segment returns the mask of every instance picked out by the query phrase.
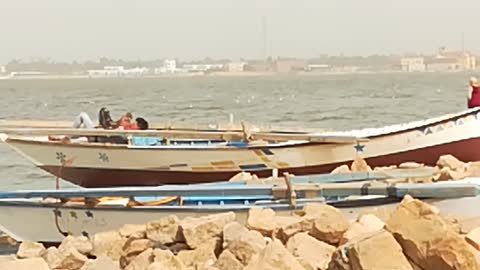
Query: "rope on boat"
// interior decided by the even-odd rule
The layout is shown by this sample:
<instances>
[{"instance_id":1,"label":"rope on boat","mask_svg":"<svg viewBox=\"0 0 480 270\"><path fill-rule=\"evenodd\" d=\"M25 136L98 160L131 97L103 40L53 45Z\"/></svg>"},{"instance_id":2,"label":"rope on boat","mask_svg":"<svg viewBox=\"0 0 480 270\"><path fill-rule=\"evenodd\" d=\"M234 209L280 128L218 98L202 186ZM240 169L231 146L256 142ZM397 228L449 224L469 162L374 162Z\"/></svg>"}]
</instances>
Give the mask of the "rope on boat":
<instances>
[{"instance_id":1,"label":"rope on boat","mask_svg":"<svg viewBox=\"0 0 480 270\"><path fill-rule=\"evenodd\" d=\"M57 231L65 237L66 237L71 234L70 233L63 231L60 227L58 217L59 219L60 214L60 210L57 209L59 208L55 208L53 211L54 215L54 219L55 225L57 229Z\"/></svg>"}]
</instances>

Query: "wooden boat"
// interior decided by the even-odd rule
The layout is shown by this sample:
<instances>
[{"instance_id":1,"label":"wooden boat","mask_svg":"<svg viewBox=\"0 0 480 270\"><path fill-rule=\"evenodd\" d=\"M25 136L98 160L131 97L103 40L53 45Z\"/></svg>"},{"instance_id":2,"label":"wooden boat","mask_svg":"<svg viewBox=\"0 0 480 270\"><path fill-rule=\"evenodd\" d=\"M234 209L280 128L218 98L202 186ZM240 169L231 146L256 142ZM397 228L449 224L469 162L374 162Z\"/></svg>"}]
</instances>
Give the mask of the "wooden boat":
<instances>
[{"instance_id":1,"label":"wooden boat","mask_svg":"<svg viewBox=\"0 0 480 270\"><path fill-rule=\"evenodd\" d=\"M249 210L253 207L266 207L274 209L278 215L297 215L306 203L319 202L326 203L336 206L350 219L356 218L358 214L380 207L393 208L407 194L423 199L436 206L444 213L455 213L457 217L461 215L466 218L480 215L480 209L470 206L480 202L478 194L480 179L469 179L465 181L428 184L404 184L372 183L368 185L357 183L325 184L321 178L285 177L285 184L251 184L240 182L150 187L99 188L83 189L0 192L0 230L19 241L60 242L67 235L81 235L90 236L98 232L117 229L123 225L132 223L141 224L174 214L180 218L201 216L231 211L235 212L238 221L245 222Z\"/></svg>"},{"instance_id":2,"label":"wooden boat","mask_svg":"<svg viewBox=\"0 0 480 270\"><path fill-rule=\"evenodd\" d=\"M265 132L245 129L241 131L229 131L149 130L145 131L93 130L53 128L1 128L3 141L30 160L37 166L54 175L84 187L141 186L165 184L182 184L224 181L242 171L252 172L259 177L266 177L287 172L296 175L303 175L329 172L340 165L348 164L357 156L361 156L373 167L397 164L408 161L434 165L440 155L451 154L463 161L480 161L480 113L480 107L460 112L426 120L378 128L370 128L350 131L328 132L293 132L269 131ZM154 137L154 143L140 143L136 140L123 144L88 142L84 140L71 140L70 142L52 141L45 135L98 136L129 136L134 139Z\"/></svg>"}]
</instances>

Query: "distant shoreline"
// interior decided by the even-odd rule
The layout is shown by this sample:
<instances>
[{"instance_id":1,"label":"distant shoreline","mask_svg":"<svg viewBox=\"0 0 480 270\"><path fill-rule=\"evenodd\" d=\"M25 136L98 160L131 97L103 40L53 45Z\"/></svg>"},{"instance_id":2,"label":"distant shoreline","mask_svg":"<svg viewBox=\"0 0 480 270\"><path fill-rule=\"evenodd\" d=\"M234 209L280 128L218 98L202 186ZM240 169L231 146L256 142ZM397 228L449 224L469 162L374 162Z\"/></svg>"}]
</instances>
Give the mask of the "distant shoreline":
<instances>
[{"instance_id":1,"label":"distant shoreline","mask_svg":"<svg viewBox=\"0 0 480 270\"><path fill-rule=\"evenodd\" d=\"M78 75L62 75L58 74L54 75L24 76L19 77L5 76L0 76L0 81L29 80L41 80L84 79L137 79L160 78L175 78L198 77L251 77L274 76L321 76L344 75L361 75L384 74L439 74L462 73L469 74L479 72L479 70L465 70L443 71L406 72L393 70L386 70L384 71L341 71L319 72L293 72L289 73L267 72L214 72L203 74L186 74L182 73L176 74L149 75L137 76L100 76Z\"/></svg>"}]
</instances>

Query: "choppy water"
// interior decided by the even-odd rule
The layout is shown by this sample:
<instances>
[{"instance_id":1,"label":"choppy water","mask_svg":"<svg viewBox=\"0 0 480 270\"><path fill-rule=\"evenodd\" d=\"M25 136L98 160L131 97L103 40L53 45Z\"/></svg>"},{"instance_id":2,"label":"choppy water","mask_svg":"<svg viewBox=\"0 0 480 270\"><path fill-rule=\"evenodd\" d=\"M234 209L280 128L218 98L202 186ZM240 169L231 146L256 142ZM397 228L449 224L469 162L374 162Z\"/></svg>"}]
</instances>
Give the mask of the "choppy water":
<instances>
[{"instance_id":1,"label":"choppy water","mask_svg":"<svg viewBox=\"0 0 480 270\"><path fill-rule=\"evenodd\" d=\"M228 77L149 78L123 79L10 80L0 81L0 119L33 119L70 120L82 110L95 117L100 107L107 106L115 119L124 111L132 111L134 115L141 116L152 122L184 122L211 123L228 121L228 113L233 113L236 120L246 120L255 124L270 124L276 126L312 127L338 129L348 129L362 127L371 127L422 119L429 117L462 110L466 107L466 83L470 75L462 73L436 74L431 73L413 74L376 74L308 76ZM21 189L54 188L54 177L36 168L28 161L0 143L0 189Z\"/></svg>"}]
</instances>

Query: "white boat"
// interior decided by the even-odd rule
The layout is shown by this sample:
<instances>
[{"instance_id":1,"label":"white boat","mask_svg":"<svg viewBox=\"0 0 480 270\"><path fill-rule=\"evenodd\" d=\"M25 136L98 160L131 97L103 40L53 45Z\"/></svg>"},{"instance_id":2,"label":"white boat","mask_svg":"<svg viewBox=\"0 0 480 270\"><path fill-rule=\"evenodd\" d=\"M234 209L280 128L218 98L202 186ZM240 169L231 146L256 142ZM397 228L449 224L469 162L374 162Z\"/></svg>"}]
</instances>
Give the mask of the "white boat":
<instances>
[{"instance_id":1,"label":"white boat","mask_svg":"<svg viewBox=\"0 0 480 270\"><path fill-rule=\"evenodd\" d=\"M0 193L0 230L19 241L60 242L67 234L91 236L98 232L117 229L126 224L142 224L174 214L180 218L200 216L231 211L235 213L238 221L245 222L249 210L253 207L268 207L274 209L278 215L296 215L307 202L325 202L336 206L350 219L354 219L361 213L379 207L394 208L402 197L408 194L421 199L439 208L442 213L467 218L480 216L480 209L474 206L480 203L479 189L480 179L468 179L468 181L455 181L431 184L374 184L370 186L348 183L322 186L314 183L300 185L305 179L300 178L283 186L265 185L248 185L244 183L228 183L179 186L113 188L4 192ZM129 198L135 198L135 205L128 204ZM95 204L91 203L94 198L104 198Z\"/></svg>"},{"instance_id":2,"label":"white boat","mask_svg":"<svg viewBox=\"0 0 480 270\"><path fill-rule=\"evenodd\" d=\"M384 166L411 161L433 166L440 155L451 154L466 162L480 160L480 107L457 113L415 122L378 128L372 128L340 132L275 132L205 131L153 130L139 131L19 128L1 129L3 141L38 167L58 177L84 187L139 186L154 186L162 184L186 184L223 181L243 171L255 173L258 177L267 177L273 175L281 175L286 172L297 175L304 175L329 172L338 166L350 163L357 156L364 157L371 167ZM82 140L72 140L68 142L49 139L48 135L97 136L128 136L134 138L131 142L122 144L93 142ZM146 137L154 141L145 143L147 139L138 144L137 139Z\"/></svg>"}]
</instances>

